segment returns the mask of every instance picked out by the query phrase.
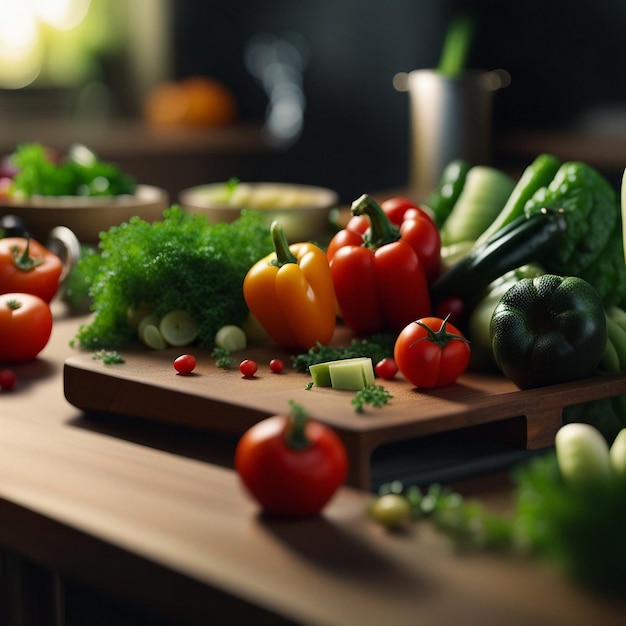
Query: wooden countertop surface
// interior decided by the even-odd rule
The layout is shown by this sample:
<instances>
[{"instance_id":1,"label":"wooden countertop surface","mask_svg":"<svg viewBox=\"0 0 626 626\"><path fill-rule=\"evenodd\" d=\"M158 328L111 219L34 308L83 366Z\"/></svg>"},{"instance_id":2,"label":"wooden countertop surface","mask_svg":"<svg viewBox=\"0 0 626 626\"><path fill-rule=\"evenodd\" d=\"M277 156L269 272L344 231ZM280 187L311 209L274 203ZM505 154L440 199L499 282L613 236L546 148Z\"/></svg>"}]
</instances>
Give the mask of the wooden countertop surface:
<instances>
[{"instance_id":1,"label":"wooden countertop surface","mask_svg":"<svg viewBox=\"0 0 626 626\"><path fill-rule=\"evenodd\" d=\"M564 579L559 572L537 565L482 555L457 555L427 525L416 525L406 534L389 533L370 522L362 512L369 495L345 487L319 518L296 522L265 519L243 492L230 465L233 443L167 426L118 419L100 420L83 414L65 400L62 385L63 360L75 352L67 343L82 320L66 316L63 308L56 305L53 338L37 362L16 366L21 385L13 392L0 394L0 545L110 594L118 595L183 623L204 624L209 615L219 623L292 623L318 625L421 624L449 626L460 624L556 625L623 624L624 606L600 598ZM477 493L496 506L507 506L501 490L477 486Z\"/></svg>"}]
</instances>

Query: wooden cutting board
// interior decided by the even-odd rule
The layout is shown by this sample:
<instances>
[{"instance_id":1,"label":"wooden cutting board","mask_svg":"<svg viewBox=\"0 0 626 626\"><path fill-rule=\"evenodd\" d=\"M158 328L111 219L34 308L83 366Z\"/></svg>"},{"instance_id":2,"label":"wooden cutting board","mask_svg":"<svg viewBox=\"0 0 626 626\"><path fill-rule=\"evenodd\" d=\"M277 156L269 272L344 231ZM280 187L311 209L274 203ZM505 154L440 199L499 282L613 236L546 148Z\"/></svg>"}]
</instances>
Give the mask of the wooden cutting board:
<instances>
[{"instance_id":1,"label":"wooden cutting board","mask_svg":"<svg viewBox=\"0 0 626 626\"><path fill-rule=\"evenodd\" d=\"M208 351L193 350L198 363L193 375L179 376L171 365L181 349L123 351L124 364L108 364L93 358L93 353L82 353L67 359L64 365L64 393L69 402L83 411L128 416L188 426L212 432L239 435L256 422L270 415L287 412L289 400L294 400L305 408L311 418L320 420L334 427L345 443L350 459L349 484L369 489L371 455L374 450L384 444L474 427L493 427L492 434L510 439L521 449L536 449L553 444L555 432L560 428L563 407L585 401L626 393L626 374L610 375L521 392L503 376L467 372L452 386L431 390L417 390L400 377L381 383L393 396L389 404L381 408L366 407L365 413L357 413L351 403L354 393L318 387L306 388L311 378L290 368L290 355L273 346L256 347L234 356L235 363L244 358L254 358L259 366L257 374L249 379L242 377L236 366L230 370L219 369ZM282 374L271 373L268 364L273 357L281 357L286 364Z\"/></svg>"}]
</instances>

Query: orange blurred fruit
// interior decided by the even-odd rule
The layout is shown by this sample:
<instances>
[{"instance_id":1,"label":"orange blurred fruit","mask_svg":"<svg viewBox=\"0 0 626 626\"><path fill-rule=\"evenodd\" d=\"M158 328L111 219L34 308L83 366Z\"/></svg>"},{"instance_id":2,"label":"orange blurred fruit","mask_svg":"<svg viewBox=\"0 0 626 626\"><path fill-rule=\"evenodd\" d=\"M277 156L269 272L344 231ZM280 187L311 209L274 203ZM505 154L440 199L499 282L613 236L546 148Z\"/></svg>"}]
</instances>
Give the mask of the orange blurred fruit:
<instances>
[{"instance_id":1,"label":"orange blurred fruit","mask_svg":"<svg viewBox=\"0 0 626 626\"><path fill-rule=\"evenodd\" d=\"M235 98L231 91L221 82L211 78L202 76L192 76L179 81L163 82L153 88L146 96L144 102L144 117L152 124L162 126L184 125L191 126L220 127L232 123L237 118L237 107Z\"/></svg>"}]
</instances>

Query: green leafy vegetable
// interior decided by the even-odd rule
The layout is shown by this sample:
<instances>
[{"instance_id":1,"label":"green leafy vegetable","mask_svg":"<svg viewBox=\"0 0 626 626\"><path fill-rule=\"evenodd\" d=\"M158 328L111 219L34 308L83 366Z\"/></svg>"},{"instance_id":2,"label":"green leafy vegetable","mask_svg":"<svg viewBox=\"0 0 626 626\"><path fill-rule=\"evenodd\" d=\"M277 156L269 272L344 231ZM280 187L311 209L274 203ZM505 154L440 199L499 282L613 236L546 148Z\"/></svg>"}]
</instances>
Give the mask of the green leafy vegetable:
<instances>
[{"instance_id":1,"label":"green leafy vegetable","mask_svg":"<svg viewBox=\"0 0 626 626\"><path fill-rule=\"evenodd\" d=\"M216 333L225 324L243 324L249 312L242 294L243 279L253 263L270 252L272 248L269 230L258 214L244 211L235 222L209 224L205 216L185 214L177 205L165 211L163 221L149 223L136 217L100 235L99 254L79 260L78 266L88 279L95 317L78 330L75 340L84 349L118 349L137 341L136 329L128 321L128 312L147 308L159 318L175 309L185 309L197 322L198 344L202 347L212 347Z\"/></svg>"},{"instance_id":2,"label":"green leafy vegetable","mask_svg":"<svg viewBox=\"0 0 626 626\"><path fill-rule=\"evenodd\" d=\"M613 473L607 480L596 481L586 489L573 489L568 487L559 474L556 456L550 454L520 468L517 473L518 493L514 530L516 541L524 544L540 555L557 560L575 578L589 585L626 600L626 534L624 528L626 521L626 478Z\"/></svg>"},{"instance_id":3,"label":"green leafy vegetable","mask_svg":"<svg viewBox=\"0 0 626 626\"><path fill-rule=\"evenodd\" d=\"M616 193L608 181L595 169L581 162L567 162L560 167L550 184L539 189L525 205L524 210L527 216L538 213L545 207L565 210L567 228L564 235L552 254L541 261L547 272L580 277L594 286L607 306L621 303L626 295L626 268L623 255L620 209Z\"/></svg>"},{"instance_id":4,"label":"green leafy vegetable","mask_svg":"<svg viewBox=\"0 0 626 626\"><path fill-rule=\"evenodd\" d=\"M373 363L377 363L385 357L392 357L396 336L392 333L377 333L366 339L353 339L348 346L326 346L319 343L305 353L292 356L292 365L296 371L308 373L310 365L349 358L362 357L370 357Z\"/></svg>"},{"instance_id":5,"label":"green leafy vegetable","mask_svg":"<svg viewBox=\"0 0 626 626\"><path fill-rule=\"evenodd\" d=\"M438 530L450 538L456 547L467 550L487 550L548 559L560 564L570 576L605 593L609 593L622 600L626 599L626 497L626 475L616 472L583 488L573 488L565 483L560 473L556 453L548 452L514 468L511 476L516 489L511 514L497 513L489 510L478 501L465 499L459 494L437 484L432 485L425 491L414 485L406 486L397 481L381 486L378 496L391 492L403 495L409 500L413 520L430 520Z\"/></svg>"},{"instance_id":6,"label":"green leafy vegetable","mask_svg":"<svg viewBox=\"0 0 626 626\"><path fill-rule=\"evenodd\" d=\"M30 197L34 195L53 196L111 196L135 193L136 183L133 177L123 172L115 165L102 161L85 148L80 153L82 158L75 158L72 154L60 159L55 159L52 152L39 143L29 143L18 146L10 158L12 165L18 170L13 178L9 192L14 197Z\"/></svg>"}]
</instances>

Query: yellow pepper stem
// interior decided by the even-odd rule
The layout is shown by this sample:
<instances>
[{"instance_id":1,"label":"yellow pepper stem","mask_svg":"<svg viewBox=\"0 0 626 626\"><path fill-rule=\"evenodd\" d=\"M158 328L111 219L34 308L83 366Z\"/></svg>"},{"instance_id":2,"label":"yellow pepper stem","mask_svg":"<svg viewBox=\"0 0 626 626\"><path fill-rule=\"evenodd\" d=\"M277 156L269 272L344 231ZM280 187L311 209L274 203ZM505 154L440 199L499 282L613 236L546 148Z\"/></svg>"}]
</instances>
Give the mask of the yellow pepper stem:
<instances>
[{"instance_id":1,"label":"yellow pepper stem","mask_svg":"<svg viewBox=\"0 0 626 626\"><path fill-rule=\"evenodd\" d=\"M286 237L283 230L280 226L277 221L273 221L270 227L270 231L276 254L276 258L271 263L279 268L288 263L297 263L297 258L290 250Z\"/></svg>"}]
</instances>

